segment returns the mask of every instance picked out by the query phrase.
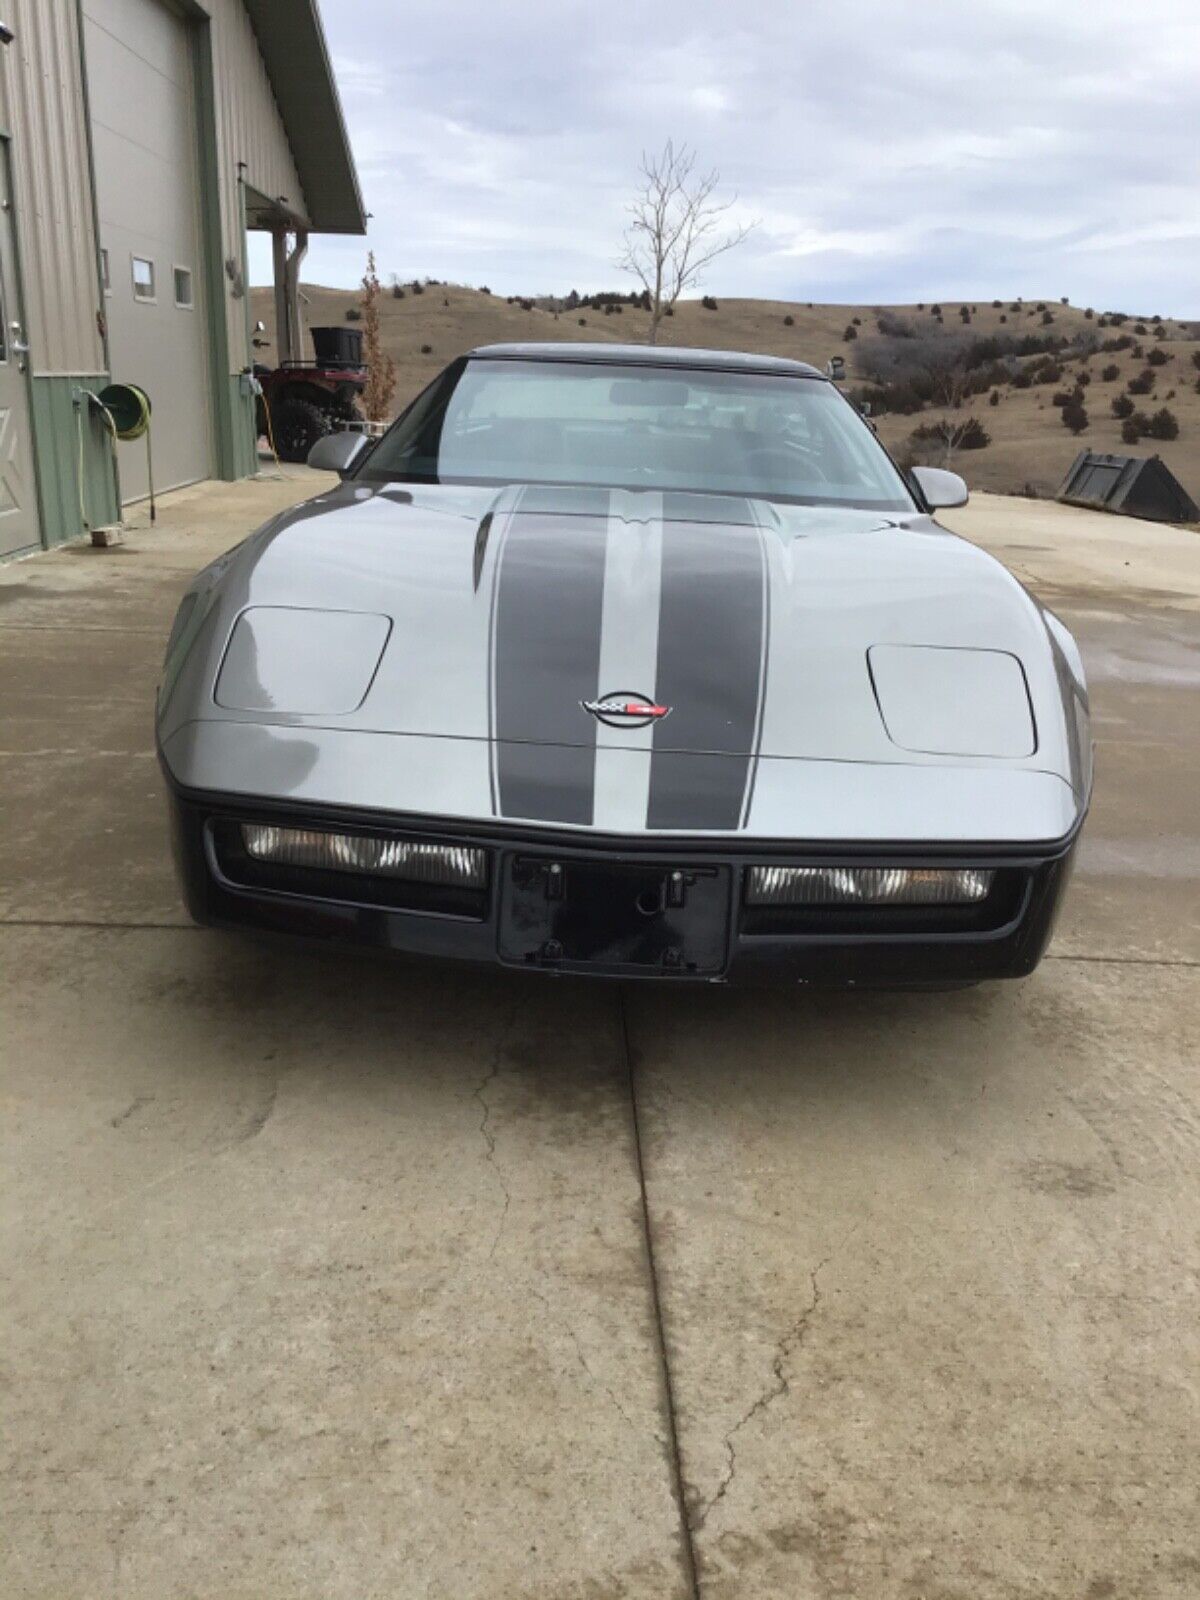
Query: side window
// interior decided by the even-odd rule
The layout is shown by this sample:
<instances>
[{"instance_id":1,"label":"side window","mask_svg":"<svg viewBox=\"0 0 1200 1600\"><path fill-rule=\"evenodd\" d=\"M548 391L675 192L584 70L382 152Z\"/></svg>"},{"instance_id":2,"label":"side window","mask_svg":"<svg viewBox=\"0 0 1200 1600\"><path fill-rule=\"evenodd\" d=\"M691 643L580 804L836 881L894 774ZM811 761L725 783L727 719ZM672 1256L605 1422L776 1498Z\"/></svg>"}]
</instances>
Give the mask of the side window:
<instances>
[{"instance_id":1,"label":"side window","mask_svg":"<svg viewBox=\"0 0 1200 1600\"><path fill-rule=\"evenodd\" d=\"M174 301L177 308L186 309L194 309L193 283L192 272L190 268L175 266L173 270L174 286Z\"/></svg>"},{"instance_id":2,"label":"side window","mask_svg":"<svg viewBox=\"0 0 1200 1600\"><path fill-rule=\"evenodd\" d=\"M131 257L132 267L132 278L134 299L152 303L156 298L154 261L136 256Z\"/></svg>"}]
</instances>

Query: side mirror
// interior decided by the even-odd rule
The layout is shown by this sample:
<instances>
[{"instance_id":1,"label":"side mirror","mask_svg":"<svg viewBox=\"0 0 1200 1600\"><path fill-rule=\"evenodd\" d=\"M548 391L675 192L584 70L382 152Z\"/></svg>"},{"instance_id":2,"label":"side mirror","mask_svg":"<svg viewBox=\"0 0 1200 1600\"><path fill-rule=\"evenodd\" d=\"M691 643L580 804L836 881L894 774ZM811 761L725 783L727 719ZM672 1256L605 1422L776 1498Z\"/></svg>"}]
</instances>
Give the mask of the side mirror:
<instances>
[{"instance_id":1,"label":"side mirror","mask_svg":"<svg viewBox=\"0 0 1200 1600\"><path fill-rule=\"evenodd\" d=\"M951 508L967 504L969 492L963 477L947 470L918 465L911 468L911 474L931 510Z\"/></svg>"},{"instance_id":2,"label":"side mirror","mask_svg":"<svg viewBox=\"0 0 1200 1600\"><path fill-rule=\"evenodd\" d=\"M342 431L322 436L312 447L307 458L307 464L315 469L336 472L342 477L346 476L354 463L369 443L363 434L349 431Z\"/></svg>"}]
</instances>

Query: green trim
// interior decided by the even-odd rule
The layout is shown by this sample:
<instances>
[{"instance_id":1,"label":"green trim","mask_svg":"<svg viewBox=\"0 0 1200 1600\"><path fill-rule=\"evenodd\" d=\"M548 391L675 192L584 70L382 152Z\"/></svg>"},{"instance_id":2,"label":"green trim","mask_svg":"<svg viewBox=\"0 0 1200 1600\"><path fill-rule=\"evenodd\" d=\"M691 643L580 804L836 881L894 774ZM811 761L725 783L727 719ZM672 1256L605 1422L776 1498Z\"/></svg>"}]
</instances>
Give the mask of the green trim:
<instances>
[{"instance_id":1,"label":"green trim","mask_svg":"<svg viewBox=\"0 0 1200 1600\"><path fill-rule=\"evenodd\" d=\"M79 416L74 397L81 388L97 392L107 380L92 375L43 377L34 376L30 380L30 409L43 545L48 547L79 538L88 531L81 521L79 503ZM84 442L84 490L89 527L113 524L120 520L114 479L112 449L107 428L93 406L85 401Z\"/></svg>"},{"instance_id":2,"label":"green trim","mask_svg":"<svg viewBox=\"0 0 1200 1600\"><path fill-rule=\"evenodd\" d=\"M234 468L233 476L239 478L255 475L259 468L255 422L255 403L253 395L250 391L248 378L242 374L232 374L227 380L231 410L235 419L234 441L235 445Z\"/></svg>"},{"instance_id":3,"label":"green trim","mask_svg":"<svg viewBox=\"0 0 1200 1600\"><path fill-rule=\"evenodd\" d=\"M245 423L238 410L230 381L231 357L226 313L219 152L215 107L212 26L209 21L198 21L194 27L194 62L198 129L199 187L209 380L214 446L213 475L229 481L245 474L239 470L239 461L244 455Z\"/></svg>"}]
</instances>

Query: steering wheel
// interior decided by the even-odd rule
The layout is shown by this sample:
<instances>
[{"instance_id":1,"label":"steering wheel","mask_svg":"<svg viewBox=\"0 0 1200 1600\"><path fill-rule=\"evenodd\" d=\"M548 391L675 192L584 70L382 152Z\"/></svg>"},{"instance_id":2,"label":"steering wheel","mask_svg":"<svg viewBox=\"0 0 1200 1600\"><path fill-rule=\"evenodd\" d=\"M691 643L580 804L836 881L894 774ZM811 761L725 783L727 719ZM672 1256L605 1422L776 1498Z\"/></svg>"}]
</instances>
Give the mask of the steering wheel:
<instances>
[{"instance_id":1,"label":"steering wheel","mask_svg":"<svg viewBox=\"0 0 1200 1600\"><path fill-rule=\"evenodd\" d=\"M814 473L821 481L828 482L828 477L819 461L808 454L802 463L792 451L783 446L768 444L754 447L746 451L744 458L746 464L782 471L788 477L793 476L801 465L806 472Z\"/></svg>"}]
</instances>

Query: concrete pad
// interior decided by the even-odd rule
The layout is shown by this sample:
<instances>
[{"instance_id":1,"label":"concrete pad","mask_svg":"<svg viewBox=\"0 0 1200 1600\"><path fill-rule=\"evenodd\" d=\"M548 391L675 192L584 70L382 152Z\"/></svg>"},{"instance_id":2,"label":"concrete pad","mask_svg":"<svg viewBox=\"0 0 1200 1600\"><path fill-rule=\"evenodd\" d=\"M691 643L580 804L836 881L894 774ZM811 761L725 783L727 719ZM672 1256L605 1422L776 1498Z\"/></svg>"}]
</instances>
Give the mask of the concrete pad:
<instances>
[{"instance_id":1,"label":"concrete pad","mask_svg":"<svg viewBox=\"0 0 1200 1600\"><path fill-rule=\"evenodd\" d=\"M8 930L1 935L5 1033L3 1206L7 1395L2 1443L3 1594L14 1597L336 1597L667 1596L683 1594L630 1128L611 991L519 982L247 944L199 933Z\"/></svg>"},{"instance_id":2,"label":"concrete pad","mask_svg":"<svg viewBox=\"0 0 1200 1600\"><path fill-rule=\"evenodd\" d=\"M651 1207L692 1524L705 1600L846 1595L861 1600L1003 1600L1018 1596L1194 1597L1200 1581L1195 1525L1200 1305L1195 1274L1195 1173L1200 1154L1200 971L1057 961L1023 985L936 997L805 1000L787 995L679 997L639 991L631 1005L631 1032L638 1045Z\"/></svg>"}]
</instances>

